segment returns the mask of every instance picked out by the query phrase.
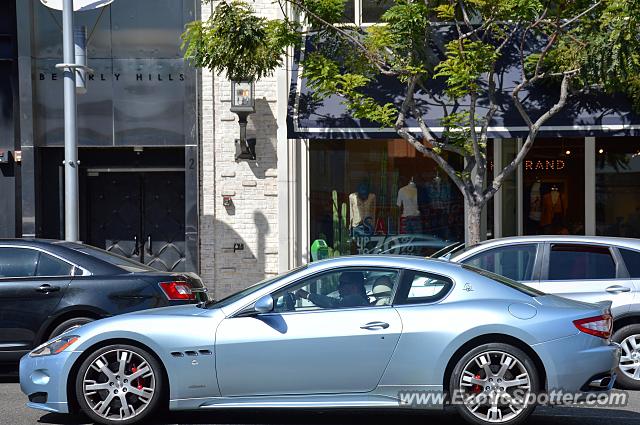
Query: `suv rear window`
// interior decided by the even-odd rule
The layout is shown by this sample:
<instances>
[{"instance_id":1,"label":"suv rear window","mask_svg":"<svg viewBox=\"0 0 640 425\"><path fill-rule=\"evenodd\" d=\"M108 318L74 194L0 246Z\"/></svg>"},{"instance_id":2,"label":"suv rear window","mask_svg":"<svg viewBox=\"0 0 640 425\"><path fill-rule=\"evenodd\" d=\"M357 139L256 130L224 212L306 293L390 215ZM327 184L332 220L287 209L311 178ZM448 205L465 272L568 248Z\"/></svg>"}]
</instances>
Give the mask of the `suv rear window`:
<instances>
[{"instance_id":1,"label":"suv rear window","mask_svg":"<svg viewBox=\"0 0 640 425\"><path fill-rule=\"evenodd\" d=\"M626 266L628 272L631 278L640 278L640 252L627 249L618 248Z\"/></svg>"},{"instance_id":2,"label":"suv rear window","mask_svg":"<svg viewBox=\"0 0 640 425\"><path fill-rule=\"evenodd\" d=\"M548 280L580 280L615 279L616 275L616 265L609 248L606 246L586 245L568 244L552 244L551 249L549 264Z\"/></svg>"}]
</instances>

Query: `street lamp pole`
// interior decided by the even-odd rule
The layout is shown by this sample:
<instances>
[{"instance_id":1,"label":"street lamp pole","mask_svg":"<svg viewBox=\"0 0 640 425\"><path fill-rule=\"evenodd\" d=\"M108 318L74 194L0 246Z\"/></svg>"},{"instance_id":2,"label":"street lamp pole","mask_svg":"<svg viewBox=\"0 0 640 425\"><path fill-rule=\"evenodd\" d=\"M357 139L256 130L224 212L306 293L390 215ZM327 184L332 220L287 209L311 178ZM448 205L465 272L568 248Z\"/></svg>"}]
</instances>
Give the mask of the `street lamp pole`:
<instances>
[{"instance_id":1,"label":"street lamp pole","mask_svg":"<svg viewBox=\"0 0 640 425\"><path fill-rule=\"evenodd\" d=\"M65 241L79 241L79 209L78 186L78 160L76 115L77 111L76 96L76 68L68 66L64 70L64 111L65 157L64 161L65 179ZM73 32L73 15L74 9L73 0L64 0L62 13L63 17L63 60L66 65L75 64L75 52Z\"/></svg>"}]
</instances>

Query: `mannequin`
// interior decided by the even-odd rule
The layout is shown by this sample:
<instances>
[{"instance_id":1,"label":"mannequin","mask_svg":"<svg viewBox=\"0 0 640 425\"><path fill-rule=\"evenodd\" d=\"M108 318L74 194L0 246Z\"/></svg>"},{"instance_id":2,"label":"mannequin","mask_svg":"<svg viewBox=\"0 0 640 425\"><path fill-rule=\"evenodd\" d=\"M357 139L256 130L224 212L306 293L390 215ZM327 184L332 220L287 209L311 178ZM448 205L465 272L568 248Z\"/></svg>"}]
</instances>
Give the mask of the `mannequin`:
<instances>
[{"instance_id":1,"label":"mannequin","mask_svg":"<svg viewBox=\"0 0 640 425\"><path fill-rule=\"evenodd\" d=\"M530 197L530 202L529 219L535 222L538 223L541 221L542 210L541 183L539 178L536 179L531 188Z\"/></svg>"},{"instance_id":2,"label":"mannequin","mask_svg":"<svg viewBox=\"0 0 640 425\"><path fill-rule=\"evenodd\" d=\"M540 225L547 227L546 231L549 232L557 233L564 229L564 224L567 208L567 204L557 185L553 184L549 192L544 195L542 199L542 209Z\"/></svg>"},{"instance_id":3,"label":"mannequin","mask_svg":"<svg viewBox=\"0 0 640 425\"><path fill-rule=\"evenodd\" d=\"M376 195L370 192L369 185L365 182L363 182L358 185L357 191L349 195L350 217L350 226L352 233L356 236L368 235L373 233L373 225L375 222Z\"/></svg>"},{"instance_id":4,"label":"mannequin","mask_svg":"<svg viewBox=\"0 0 640 425\"><path fill-rule=\"evenodd\" d=\"M418 206L418 191L413 177L411 177L409 183L399 189L397 197L397 206L401 208L401 218L400 233L422 233L420 213Z\"/></svg>"}]
</instances>

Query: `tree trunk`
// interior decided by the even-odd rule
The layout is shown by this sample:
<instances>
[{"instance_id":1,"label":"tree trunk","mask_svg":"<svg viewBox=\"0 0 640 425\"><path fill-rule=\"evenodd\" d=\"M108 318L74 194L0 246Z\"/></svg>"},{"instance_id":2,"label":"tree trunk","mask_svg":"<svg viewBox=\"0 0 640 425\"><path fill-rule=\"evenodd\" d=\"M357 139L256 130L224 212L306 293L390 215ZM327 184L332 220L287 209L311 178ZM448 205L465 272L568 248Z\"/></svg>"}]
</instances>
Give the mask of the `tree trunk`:
<instances>
[{"instance_id":1,"label":"tree trunk","mask_svg":"<svg viewBox=\"0 0 640 425\"><path fill-rule=\"evenodd\" d=\"M481 240L481 219L482 207L479 205L473 202L466 201L467 208L466 209L467 218L466 241L467 246L478 244Z\"/></svg>"}]
</instances>

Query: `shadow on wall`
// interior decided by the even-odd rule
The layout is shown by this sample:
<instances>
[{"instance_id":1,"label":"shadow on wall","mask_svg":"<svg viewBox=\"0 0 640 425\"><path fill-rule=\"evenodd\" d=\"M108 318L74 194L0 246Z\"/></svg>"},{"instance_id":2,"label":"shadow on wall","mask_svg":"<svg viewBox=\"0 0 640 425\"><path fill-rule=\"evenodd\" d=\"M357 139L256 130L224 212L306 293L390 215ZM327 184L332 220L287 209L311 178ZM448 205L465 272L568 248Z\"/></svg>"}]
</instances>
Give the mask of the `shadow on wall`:
<instances>
[{"instance_id":1,"label":"shadow on wall","mask_svg":"<svg viewBox=\"0 0 640 425\"><path fill-rule=\"evenodd\" d=\"M277 133L278 128L276 119L271 108L271 104L264 98L255 100L256 112L249 116L248 132L247 138L256 138L256 161L246 161L256 178L261 179L265 179L265 171L269 169L275 169L277 166L277 157L276 153Z\"/></svg>"},{"instance_id":2,"label":"shadow on wall","mask_svg":"<svg viewBox=\"0 0 640 425\"><path fill-rule=\"evenodd\" d=\"M266 238L271 228L265 215L260 211L254 211L253 218L257 238L248 242L241 235L228 224L221 221L217 221L210 215L201 217L201 227L204 235L210 236L201 238L201 250L215 253L213 257L202 258L200 267L201 271L200 275L210 291L213 298L219 300L266 278ZM255 245L255 252L250 248Z\"/></svg>"}]
</instances>

